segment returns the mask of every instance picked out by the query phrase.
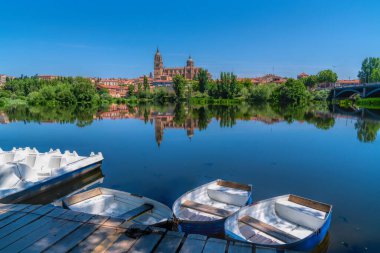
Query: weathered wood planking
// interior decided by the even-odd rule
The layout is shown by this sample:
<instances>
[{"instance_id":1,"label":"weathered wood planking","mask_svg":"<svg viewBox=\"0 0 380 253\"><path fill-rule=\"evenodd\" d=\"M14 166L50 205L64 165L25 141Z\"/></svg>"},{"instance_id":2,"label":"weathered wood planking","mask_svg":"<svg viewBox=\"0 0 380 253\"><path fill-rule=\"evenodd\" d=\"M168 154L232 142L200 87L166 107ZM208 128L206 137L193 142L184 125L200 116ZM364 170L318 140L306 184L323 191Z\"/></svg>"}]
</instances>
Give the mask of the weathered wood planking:
<instances>
[{"instance_id":1,"label":"weathered wood planking","mask_svg":"<svg viewBox=\"0 0 380 253\"><path fill-rule=\"evenodd\" d=\"M219 208L214 207L212 206L206 205L192 201L188 200L186 200L180 205L183 207L184 207L207 213L221 217L227 217L233 214L231 213L233 212Z\"/></svg>"},{"instance_id":2,"label":"weathered wood planking","mask_svg":"<svg viewBox=\"0 0 380 253\"><path fill-rule=\"evenodd\" d=\"M239 183L235 182L220 180L217 183L217 185L225 187L237 189L241 190L248 191L250 192L252 189L253 188L249 185Z\"/></svg>"},{"instance_id":3,"label":"weathered wood planking","mask_svg":"<svg viewBox=\"0 0 380 253\"><path fill-rule=\"evenodd\" d=\"M324 212L328 213L331 209L331 206L327 204L304 198L299 196L293 195L289 195L288 201L301 205L308 207Z\"/></svg>"},{"instance_id":4,"label":"weathered wood planking","mask_svg":"<svg viewBox=\"0 0 380 253\"><path fill-rule=\"evenodd\" d=\"M205 246L203 250L203 253L224 253L226 249L227 243L227 241L225 240L213 238L209 238L207 241Z\"/></svg>"},{"instance_id":5,"label":"weathered wood planking","mask_svg":"<svg viewBox=\"0 0 380 253\"><path fill-rule=\"evenodd\" d=\"M186 235L180 232L168 231L162 228L150 227L126 222L120 219L82 213L51 206L15 205L0 205L0 252L110 252L114 253L125 252L152 252L163 253L178 252L182 253L191 252L216 253L220 252L225 253L276 253L275 249L259 248L249 244L207 237L202 235Z\"/></svg>"},{"instance_id":6,"label":"weathered wood planking","mask_svg":"<svg viewBox=\"0 0 380 253\"><path fill-rule=\"evenodd\" d=\"M191 235L188 235L180 251L180 253L197 253L197 252L201 253L205 244L207 237L202 235L193 234L189 234Z\"/></svg>"},{"instance_id":7,"label":"weathered wood planking","mask_svg":"<svg viewBox=\"0 0 380 253\"><path fill-rule=\"evenodd\" d=\"M155 253L175 253L179 247L180 244L183 239L184 235L184 233L171 231L167 231L167 232L164 237L161 241L157 248L156 247Z\"/></svg>"}]
</instances>

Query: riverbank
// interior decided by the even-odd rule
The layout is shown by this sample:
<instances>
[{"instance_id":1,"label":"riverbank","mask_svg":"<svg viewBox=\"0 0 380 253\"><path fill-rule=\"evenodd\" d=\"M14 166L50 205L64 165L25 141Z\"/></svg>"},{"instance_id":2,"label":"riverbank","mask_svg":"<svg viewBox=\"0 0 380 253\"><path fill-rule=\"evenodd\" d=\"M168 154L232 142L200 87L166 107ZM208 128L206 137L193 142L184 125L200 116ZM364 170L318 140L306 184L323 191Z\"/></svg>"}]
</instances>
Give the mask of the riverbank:
<instances>
[{"instance_id":1,"label":"riverbank","mask_svg":"<svg viewBox=\"0 0 380 253\"><path fill-rule=\"evenodd\" d=\"M373 109L380 109L380 98L366 98L362 99L353 100L349 99L346 99L334 101L334 104L336 104L342 107L352 107L354 106L362 108Z\"/></svg>"}]
</instances>

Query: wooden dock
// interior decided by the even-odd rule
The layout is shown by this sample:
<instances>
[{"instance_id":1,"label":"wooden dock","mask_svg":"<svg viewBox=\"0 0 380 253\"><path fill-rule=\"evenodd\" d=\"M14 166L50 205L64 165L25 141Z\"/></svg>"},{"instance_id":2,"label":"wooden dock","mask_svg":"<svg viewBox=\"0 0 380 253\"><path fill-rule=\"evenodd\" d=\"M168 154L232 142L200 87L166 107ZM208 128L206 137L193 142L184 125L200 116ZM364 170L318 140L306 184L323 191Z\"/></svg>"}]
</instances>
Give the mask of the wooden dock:
<instances>
[{"instance_id":1,"label":"wooden dock","mask_svg":"<svg viewBox=\"0 0 380 253\"><path fill-rule=\"evenodd\" d=\"M168 253L172 252L187 253L195 253L199 252L210 253L276 253L280 252L289 253L291 252L258 247L248 244L208 237L201 235L188 235L178 232L170 231L160 228L137 225L120 219L82 213L47 205L9 204L0 204L0 252L141 252L151 252Z\"/></svg>"}]
</instances>

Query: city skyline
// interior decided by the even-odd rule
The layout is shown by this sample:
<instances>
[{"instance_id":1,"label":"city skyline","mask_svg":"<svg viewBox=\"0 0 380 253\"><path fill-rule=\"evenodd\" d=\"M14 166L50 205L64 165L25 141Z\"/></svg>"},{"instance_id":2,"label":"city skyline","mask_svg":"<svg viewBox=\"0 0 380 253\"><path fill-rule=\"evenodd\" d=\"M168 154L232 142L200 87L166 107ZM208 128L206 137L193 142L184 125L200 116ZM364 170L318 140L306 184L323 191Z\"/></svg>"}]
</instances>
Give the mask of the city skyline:
<instances>
[{"instance_id":1,"label":"city skyline","mask_svg":"<svg viewBox=\"0 0 380 253\"><path fill-rule=\"evenodd\" d=\"M218 77L221 71L231 71L242 77L254 77L272 73L288 77L295 77L302 72L314 74L323 69L333 69L341 79L355 79L363 59L368 56L378 56L380 40L380 18L376 12L380 4L376 1L294 1L288 2L272 0L274 1L244 1L233 4L226 1L199 1L191 5L170 1L157 3L152 1L143 3L118 1L104 3L85 1L79 3L72 1L57 3L46 1L29 2L23 1L3 3L0 27L2 32L0 36L0 72L11 76L43 74L70 76L120 77L133 78L152 72L152 56L157 45L165 56L165 66L183 66L183 59L190 55L196 60L198 65L207 69L214 77Z\"/></svg>"}]
</instances>

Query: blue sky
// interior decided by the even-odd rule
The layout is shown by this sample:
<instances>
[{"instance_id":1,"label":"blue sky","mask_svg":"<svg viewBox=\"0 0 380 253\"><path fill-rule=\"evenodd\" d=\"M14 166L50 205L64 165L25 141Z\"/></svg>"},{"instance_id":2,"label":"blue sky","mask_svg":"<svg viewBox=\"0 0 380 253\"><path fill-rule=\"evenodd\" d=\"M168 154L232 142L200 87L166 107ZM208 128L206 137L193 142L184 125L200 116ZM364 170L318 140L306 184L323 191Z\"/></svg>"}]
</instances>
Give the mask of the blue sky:
<instances>
[{"instance_id":1,"label":"blue sky","mask_svg":"<svg viewBox=\"0 0 380 253\"><path fill-rule=\"evenodd\" d=\"M269 0L213 1L209 0L131 1L90 1L80 0L12 1L0 0L0 73L18 76L22 74L32 75L37 74L75 75L105 77L136 77L153 71L153 55L158 45L162 53L165 66L183 66L190 53L196 64L206 68L215 76L221 71L232 71L241 76L256 76L274 72L281 75L293 77L302 72L315 73L322 69L330 68L338 72L340 78L355 78L364 57L371 56L380 56L380 0Z\"/></svg>"}]
</instances>

